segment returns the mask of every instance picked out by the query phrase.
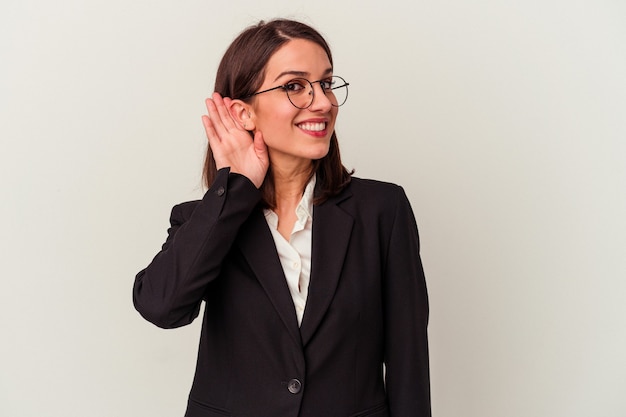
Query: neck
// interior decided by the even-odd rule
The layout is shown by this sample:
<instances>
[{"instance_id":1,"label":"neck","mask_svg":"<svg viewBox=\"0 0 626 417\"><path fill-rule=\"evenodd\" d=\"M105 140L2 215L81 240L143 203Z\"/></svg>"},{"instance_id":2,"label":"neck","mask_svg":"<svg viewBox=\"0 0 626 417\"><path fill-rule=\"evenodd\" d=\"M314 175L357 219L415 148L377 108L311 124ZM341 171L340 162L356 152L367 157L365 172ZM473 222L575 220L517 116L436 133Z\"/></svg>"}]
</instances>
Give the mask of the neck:
<instances>
[{"instance_id":1,"label":"neck","mask_svg":"<svg viewBox=\"0 0 626 417\"><path fill-rule=\"evenodd\" d=\"M272 171L274 183L277 208L288 206L293 206L297 205L301 198L310 177L312 168L310 163L305 166L294 167L291 169L286 169L272 165Z\"/></svg>"}]
</instances>

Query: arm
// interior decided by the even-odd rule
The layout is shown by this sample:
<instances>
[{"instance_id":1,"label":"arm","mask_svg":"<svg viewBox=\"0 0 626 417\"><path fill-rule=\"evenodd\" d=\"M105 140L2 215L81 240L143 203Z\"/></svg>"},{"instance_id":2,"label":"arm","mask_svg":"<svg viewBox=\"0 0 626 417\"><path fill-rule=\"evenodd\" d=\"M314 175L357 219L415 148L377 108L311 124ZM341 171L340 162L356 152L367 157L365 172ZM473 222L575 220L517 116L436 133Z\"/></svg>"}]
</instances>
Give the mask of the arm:
<instances>
[{"instance_id":1,"label":"arm","mask_svg":"<svg viewBox=\"0 0 626 417\"><path fill-rule=\"evenodd\" d=\"M229 251L240 227L250 214L260 199L260 193L248 179L238 174L230 174L228 169L221 169L214 183L188 219L184 219L180 206L175 206L172 211L171 224L165 244L147 268L137 274L133 290L133 299L135 307L147 320L160 327L167 328L179 327L188 324L197 317L202 299L208 284L219 275L222 261Z\"/></svg>"},{"instance_id":2,"label":"arm","mask_svg":"<svg viewBox=\"0 0 626 417\"><path fill-rule=\"evenodd\" d=\"M257 131L253 139L235 118L237 114L248 114L244 103L239 100L234 101L214 93L211 99L206 99L207 113L202 119L212 153L219 171L210 188L187 220L179 205L172 210L171 223L166 243L148 267L136 276L133 294L134 307L148 320L160 327L169 328L188 324L198 316L201 301L208 284L219 275L222 261L230 249L240 227L260 200L261 194L257 189L262 184L269 165L267 150L261 132Z\"/></svg>"},{"instance_id":3,"label":"arm","mask_svg":"<svg viewBox=\"0 0 626 417\"><path fill-rule=\"evenodd\" d=\"M403 190L398 188L395 217L391 231L384 279L385 333L386 386L391 417L431 417L428 344L427 329L429 310L425 279L419 253L419 239L415 219L408 200Z\"/></svg>"}]
</instances>

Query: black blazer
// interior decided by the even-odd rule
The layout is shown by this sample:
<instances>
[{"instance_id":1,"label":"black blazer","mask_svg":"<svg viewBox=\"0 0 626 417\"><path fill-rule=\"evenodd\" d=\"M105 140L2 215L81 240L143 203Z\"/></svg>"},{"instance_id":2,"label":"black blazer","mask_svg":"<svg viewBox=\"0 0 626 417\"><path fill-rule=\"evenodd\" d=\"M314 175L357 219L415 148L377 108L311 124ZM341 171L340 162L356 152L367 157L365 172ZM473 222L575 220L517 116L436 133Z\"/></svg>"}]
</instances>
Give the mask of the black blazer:
<instances>
[{"instance_id":1,"label":"black blazer","mask_svg":"<svg viewBox=\"0 0 626 417\"><path fill-rule=\"evenodd\" d=\"M311 277L306 308L300 327L271 233L259 205L260 193L248 179L223 168L202 200L180 204L173 208L167 240L150 265L136 276L133 298L136 309L148 320L160 327L171 328L185 325L196 319L203 299L205 307L196 371L186 413L186 417L409 417L430 417L429 369L427 333L428 303L415 220L404 191L396 185L356 178L337 196L314 208L313 217Z\"/></svg>"}]
</instances>

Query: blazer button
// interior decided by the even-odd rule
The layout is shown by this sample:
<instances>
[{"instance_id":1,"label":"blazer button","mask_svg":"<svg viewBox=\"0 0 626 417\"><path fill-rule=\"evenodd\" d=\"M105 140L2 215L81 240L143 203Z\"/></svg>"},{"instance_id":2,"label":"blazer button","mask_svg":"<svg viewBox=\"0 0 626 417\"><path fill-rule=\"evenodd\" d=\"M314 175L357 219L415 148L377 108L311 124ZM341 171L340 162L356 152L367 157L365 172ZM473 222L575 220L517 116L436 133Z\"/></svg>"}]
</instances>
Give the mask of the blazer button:
<instances>
[{"instance_id":1,"label":"blazer button","mask_svg":"<svg viewBox=\"0 0 626 417\"><path fill-rule=\"evenodd\" d=\"M224 195L225 191L224 187L222 186L220 186L216 191L217 196L221 196L220 197Z\"/></svg>"},{"instance_id":2,"label":"blazer button","mask_svg":"<svg viewBox=\"0 0 626 417\"><path fill-rule=\"evenodd\" d=\"M301 382L297 379L291 379L288 383L287 387L290 393L295 394L299 393L301 390L302 385Z\"/></svg>"}]
</instances>

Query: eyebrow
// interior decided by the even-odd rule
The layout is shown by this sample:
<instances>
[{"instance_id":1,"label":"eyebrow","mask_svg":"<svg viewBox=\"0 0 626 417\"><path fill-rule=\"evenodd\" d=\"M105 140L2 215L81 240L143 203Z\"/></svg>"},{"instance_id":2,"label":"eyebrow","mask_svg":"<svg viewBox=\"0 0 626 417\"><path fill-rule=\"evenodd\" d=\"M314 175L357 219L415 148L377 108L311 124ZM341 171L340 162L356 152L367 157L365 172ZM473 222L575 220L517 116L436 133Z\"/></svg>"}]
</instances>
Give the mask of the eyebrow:
<instances>
[{"instance_id":1,"label":"eyebrow","mask_svg":"<svg viewBox=\"0 0 626 417\"><path fill-rule=\"evenodd\" d=\"M284 71L279 74L275 79L274 81L276 81L282 77L286 75L289 75L297 77L301 77L306 78L310 73L302 71L288 70L290 71ZM332 74L333 70L332 68L329 68L325 70L324 75L327 75Z\"/></svg>"}]
</instances>

